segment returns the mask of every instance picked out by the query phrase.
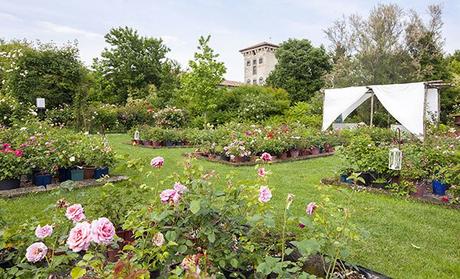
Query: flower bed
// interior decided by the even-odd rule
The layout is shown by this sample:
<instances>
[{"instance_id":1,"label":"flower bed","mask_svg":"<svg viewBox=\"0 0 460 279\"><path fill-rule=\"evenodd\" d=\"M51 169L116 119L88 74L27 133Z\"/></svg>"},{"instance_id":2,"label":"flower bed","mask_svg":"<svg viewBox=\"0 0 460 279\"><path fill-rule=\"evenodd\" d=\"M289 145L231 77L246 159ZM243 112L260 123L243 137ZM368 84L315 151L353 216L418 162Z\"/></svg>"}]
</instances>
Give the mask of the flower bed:
<instances>
[{"instance_id":1,"label":"flower bed","mask_svg":"<svg viewBox=\"0 0 460 279\"><path fill-rule=\"evenodd\" d=\"M45 186L53 183L53 180L65 181L70 179L75 180L98 178L108 174L108 169L114 161L114 155L107 141L102 137L80 133L76 133L70 130L53 127L43 122L32 122L20 128L16 127L0 130L0 181L13 180L19 182L25 176L36 186ZM1 187L0 182L0 190L10 189L15 187ZM19 183L14 186L18 187Z\"/></svg>"},{"instance_id":2,"label":"flower bed","mask_svg":"<svg viewBox=\"0 0 460 279\"><path fill-rule=\"evenodd\" d=\"M361 240L360 232L353 223L348 209L337 206L326 196L319 201L304 200L291 194L287 195L282 219L275 218L275 210L272 206L272 191L275 186L269 184L271 154L263 153L253 179L242 182L228 181L228 187L216 187L212 184L219 180L213 171L204 171L194 166L192 161L185 162L183 171L169 177L150 188L146 186L135 188L149 194L155 193L160 185L162 190L149 204L129 203L129 212L122 223L118 223L112 212L106 209L96 210L97 201L91 210L86 211L84 205L76 204L71 205L62 199L48 209L52 223L39 220L13 228L4 228L0 238L0 243L9 243L8 248L0 247L8 262L1 262L6 277L40 277L105 278L111 277L122 278L150 277L173 278L219 278L243 275L258 278L307 278L313 275L329 278L340 275L344 278L365 278L366 274L372 274L381 279L385 276L346 264L338 258L349 254L347 247L351 241ZM151 160L155 172L161 172L164 164L170 164L160 157ZM292 203L304 203L305 212L296 217L291 210ZM123 200L116 200L118 204L108 204L105 206L116 208L123 206ZM111 199L111 194L100 198Z\"/></svg>"},{"instance_id":3,"label":"flower bed","mask_svg":"<svg viewBox=\"0 0 460 279\"><path fill-rule=\"evenodd\" d=\"M350 144L339 150L339 155L342 160L341 177L342 182L356 182L356 184L371 187L384 188L399 195L414 195L421 198L431 198L430 190L426 187L432 185L433 193L438 195L444 201L454 203L460 203L460 193L459 189L460 181L460 138L453 132L427 135L423 143L419 141L407 141L401 145L402 157L402 170L392 170L388 168L389 160L389 149L399 146L390 142L377 142L367 134L356 135L351 139Z\"/></svg>"}]
</instances>

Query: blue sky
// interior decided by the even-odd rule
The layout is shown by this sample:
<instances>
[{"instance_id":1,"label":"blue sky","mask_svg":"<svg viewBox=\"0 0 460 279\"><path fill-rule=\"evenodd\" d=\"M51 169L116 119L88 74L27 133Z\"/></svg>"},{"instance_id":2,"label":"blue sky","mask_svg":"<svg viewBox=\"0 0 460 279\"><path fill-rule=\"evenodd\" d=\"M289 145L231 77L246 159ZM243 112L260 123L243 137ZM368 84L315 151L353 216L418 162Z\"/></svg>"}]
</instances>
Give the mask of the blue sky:
<instances>
[{"instance_id":1,"label":"blue sky","mask_svg":"<svg viewBox=\"0 0 460 279\"><path fill-rule=\"evenodd\" d=\"M261 41L269 41L279 43L289 38L309 38L315 45L328 44L323 31L338 17L355 13L365 16L378 3L396 3L405 9L414 9L426 17L426 7L432 3L441 3L444 8L444 36L446 40L445 49L448 53L460 48L460 0L455 0L436 2L420 0L407 1L323 0L302 1L298 0L254 0L250 1L230 0L181 0L176 1L138 0L127 1L119 0L42 0L38 1L0 0L0 38L7 39L15 38L20 39L24 38L46 42L53 41L60 44L77 39L82 60L89 66L94 57L98 57L105 44L103 36L112 27L129 26L138 30L141 35L161 37L172 51L168 56L177 60L184 66L193 56L199 35L212 34L211 44L227 67L226 79L243 81L243 59L238 50Z\"/></svg>"}]
</instances>

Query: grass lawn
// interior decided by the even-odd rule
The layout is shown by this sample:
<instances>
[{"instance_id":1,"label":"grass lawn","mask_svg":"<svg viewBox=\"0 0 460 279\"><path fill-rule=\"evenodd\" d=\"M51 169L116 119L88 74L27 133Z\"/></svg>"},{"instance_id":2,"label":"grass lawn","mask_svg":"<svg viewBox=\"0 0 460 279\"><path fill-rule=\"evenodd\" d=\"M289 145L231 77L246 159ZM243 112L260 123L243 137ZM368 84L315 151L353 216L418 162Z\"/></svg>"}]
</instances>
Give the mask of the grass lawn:
<instances>
[{"instance_id":1,"label":"grass lawn","mask_svg":"<svg viewBox=\"0 0 460 279\"><path fill-rule=\"evenodd\" d=\"M369 235L364 241L353 243L351 261L395 278L460 278L460 211L439 206L424 204L395 197L364 192L355 192L350 194L351 190L342 190L332 186L317 187L321 178L333 175L338 163L337 158L331 157L287 163L274 164L269 167L272 173L270 184L273 189L273 203L282 211L287 193L293 193L296 197L293 207L300 215L303 211L306 203L317 200L321 194L328 194L338 203L352 209L352 220L361 228L367 231ZM82 205L87 197L98 195L100 190L96 187L63 194L59 193L39 193L6 201L5 216L7 221L21 223L35 216L47 214L42 210L62 196L72 201L78 200ZM166 162L160 174L166 176L177 170L183 160L182 153L192 149L150 149L134 147L124 144L130 139L125 135L110 135L109 138L114 149L120 154L127 154L132 158L141 158L147 165L152 157L160 155L164 157ZM231 171L238 180L255 176L254 167L235 167L199 160L199 164L208 169L213 169L223 176ZM150 177L138 182L155 185L155 178ZM117 170L129 175L131 170ZM123 187L126 183L119 183L116 187Z\"/></svg>"}]
</instances>

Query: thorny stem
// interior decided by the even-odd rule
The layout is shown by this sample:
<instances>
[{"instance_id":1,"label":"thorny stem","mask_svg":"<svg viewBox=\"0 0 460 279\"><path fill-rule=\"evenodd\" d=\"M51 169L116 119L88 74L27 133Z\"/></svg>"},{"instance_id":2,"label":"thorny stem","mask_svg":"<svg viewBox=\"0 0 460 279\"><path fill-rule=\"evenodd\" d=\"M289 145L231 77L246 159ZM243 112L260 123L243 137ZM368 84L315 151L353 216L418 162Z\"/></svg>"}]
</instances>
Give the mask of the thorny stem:
<instances>
[{"instance_id":1,"label":"thorny stem","mask_svg":"<svg viewBox=\"0 0 460 279\"><path fill-rule=\"evenodd\" d=\"M283 223L282 234L282 253L281 262L285 261L284 260L285 254L285 235L286 231L287 215L288 208L286 207L284 211Z\"/></svg>"}]
</instances>

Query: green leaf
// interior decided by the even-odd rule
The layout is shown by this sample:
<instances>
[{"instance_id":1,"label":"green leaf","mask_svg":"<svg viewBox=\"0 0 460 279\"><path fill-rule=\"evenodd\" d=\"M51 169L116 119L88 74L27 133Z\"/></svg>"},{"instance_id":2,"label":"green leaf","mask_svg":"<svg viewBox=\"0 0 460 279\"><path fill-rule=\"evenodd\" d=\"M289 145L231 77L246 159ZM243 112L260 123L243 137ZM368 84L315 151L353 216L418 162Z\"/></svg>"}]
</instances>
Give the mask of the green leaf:
<instances>
[{"instance_id":1,"label":"green leaf","mask_svg":"<svg viewBox=\"0 0 460 279\"><path fill-rule=\"evenodd\" d=\"M216 238L215 239L215 235L214 231L212 231L207 235L209 242L214 243Z\"/></svg>"},{"instance_id":2,"label":"green leaf","mask_svg":"<svg viewBox=\"0 0 460 279\"><path fill-rule=\"evenodd\" d=\"M166 240L171 241L175 241L176 239L176 232L174 231L168 231L165 235Z\"/></svg>"},{"instance_id":3,"label":"green leaf","mask_svg":"<svg viewBox=\"0 0 460 279\"><path fill-rule=\"evenodd\" d=\"M78 267L74 267L71 271L71 275L72 279L77 279L82 277L86 274L86 270L84 268Z\"/></svg>"},{"instance_id":4,"label":"green leaf","mask_svg":"<svg viewBox=\"0 0 460 279\"><path fill-rule=\"evenodd\" d=\"M320 247L319 243L316 240L312 239L306 239L299 242L300 241L292 241L291 243L296 246L301 254L305 257L312 254L313 253L319 251Z\"/></svg>"},{"instance_id":5,"label":"green leaf","mask_svg":"<svg viewBox=\"0 0 460 279\"><path fill-rule=\"evenodd\" d=\"M190 205L190 209L193 214L197 214L199 211L201 206L200 201L201 200L193 200Z\"/></svg>"}]
</instances>

